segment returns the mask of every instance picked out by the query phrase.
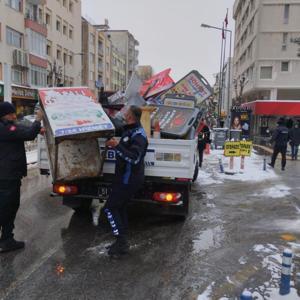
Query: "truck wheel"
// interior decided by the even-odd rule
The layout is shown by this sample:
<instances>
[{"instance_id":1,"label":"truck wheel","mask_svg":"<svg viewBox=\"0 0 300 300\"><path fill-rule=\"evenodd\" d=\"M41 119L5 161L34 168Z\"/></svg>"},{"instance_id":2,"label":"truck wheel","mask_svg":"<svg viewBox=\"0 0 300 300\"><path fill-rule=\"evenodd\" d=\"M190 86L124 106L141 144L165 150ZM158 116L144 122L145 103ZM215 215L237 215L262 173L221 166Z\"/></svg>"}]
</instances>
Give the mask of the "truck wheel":
<instances>
[{"instance_id":1,"label":"truck wheel","mask_svg":"<svg viewBox=\"0 0 300 300\"><path fill-rule=\"evenodd\" d=\"M189 212L189 187L187 187L183 192L183 203L180 209L180 215L177 216L177 219L181 221L185 221L188 216Z\"/></svg>"},{"instance_id":2,"label":"truck wheel","mask_svg":"<svg viewBox=\"0 0 300 300\"><path fill-rule=\"evenodd\" d=\"M75 207L73 207L73 209L76 213L81 214L82 214L90 212L90 208L92 201L91 199L82 199L80 205Z\"/></svg>"},{"instance_id":3,"label":"truck wheel","mask_svg":"<svg viewBox=\"0 0 300 300\"><path fill-rule=\"evenodd\" d=\"M192 182L195 182L197 179L199 172L199 166L197 161L195 168L193 177Z\"/></svg>"}]
</instances>

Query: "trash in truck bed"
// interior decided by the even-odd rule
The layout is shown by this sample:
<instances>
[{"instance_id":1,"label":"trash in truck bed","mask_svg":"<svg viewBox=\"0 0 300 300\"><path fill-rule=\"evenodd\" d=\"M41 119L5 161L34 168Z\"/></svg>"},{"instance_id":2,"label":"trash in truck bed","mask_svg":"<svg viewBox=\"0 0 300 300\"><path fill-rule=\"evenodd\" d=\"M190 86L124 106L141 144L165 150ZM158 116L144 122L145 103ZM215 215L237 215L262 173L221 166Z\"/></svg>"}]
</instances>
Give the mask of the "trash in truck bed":
<instances>
[{"instance_id":1,"label":"trash in truck bed","mask_svg":"<svg viewBox=\"0 0 300 300\"><path fill-rule=\"evenodd\" d=\"M39 94L41 105L45 112L45 116L52 134L55 139L61 139L70 138L74 139L92 137L102 137L106 135L110 135L114 130L114 126L93 94L89 89L84 87L74 88L73 87L67 88L55 88L39 89Z\"/></svg>"},{"instance_id":2,"label":"trash in truck bed","mask_svg":"<svg viewBox=\"0 0 300 300\"><path fill-rule=\"evenodd\" d=\"M166 137L175 138L182 138L187 135L189 131L193 125L196 121L198 116L199 110L198 108L188 108L172 106L158 105L160 106L153 106L157 108L155 110L151 115L151 119L153 127L157 119L159 121L160 129L161 134Z\"/></svg>"}]
</instances>

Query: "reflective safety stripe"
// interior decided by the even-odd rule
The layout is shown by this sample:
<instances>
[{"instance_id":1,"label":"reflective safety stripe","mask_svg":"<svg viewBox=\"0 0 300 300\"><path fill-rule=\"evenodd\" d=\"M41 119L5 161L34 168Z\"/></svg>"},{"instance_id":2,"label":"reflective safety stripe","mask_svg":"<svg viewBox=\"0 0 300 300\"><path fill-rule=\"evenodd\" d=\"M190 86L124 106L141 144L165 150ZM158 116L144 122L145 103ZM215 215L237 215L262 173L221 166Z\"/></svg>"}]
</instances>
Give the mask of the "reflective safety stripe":
<instances>
[{"instance_id":1,"label":"reflective safety stripe","mask_svg":"<svg viewBox=\"0 0 300 300\"><path fill-rule=\"evenodd\" d=\"M104 210L107 216L108 220L109 221L112 228L113 234L115 235L119 235L119 231L113 218L113 216L109 209L106 209Z\"/></svg>"}]
</instances>

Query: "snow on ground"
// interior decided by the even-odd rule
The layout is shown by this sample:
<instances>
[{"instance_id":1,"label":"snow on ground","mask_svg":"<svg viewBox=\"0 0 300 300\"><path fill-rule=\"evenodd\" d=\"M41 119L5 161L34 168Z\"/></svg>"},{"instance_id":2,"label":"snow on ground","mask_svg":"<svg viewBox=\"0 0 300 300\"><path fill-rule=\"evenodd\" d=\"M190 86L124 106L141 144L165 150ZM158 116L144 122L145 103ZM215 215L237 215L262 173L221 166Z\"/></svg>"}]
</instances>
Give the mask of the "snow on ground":
<instances>
[{"instance_id":1,"label":"snow on ground","mask_svg":"<svg viewBox=\"0 0 300 300\"><path fill-rule=\"evenodd\" d=\"M37 150L32 150L34 151L28 151L26 152L27 164L33 164L37 163Z\"/></svg>"},{"instance_id":2,"label":"snow on ground","mask_svg":"<svg viewBox=\"0 0 300 300\"><path fill-rule=\"evenodd\" d=\"M266 171L263 170L264 156L258 155L253 151L250 157L245 157L245 166L244 170L240 170L240 166L241 158L234 158L234 169L229 171L229 158L223 156L223 150L212 150L209 155L204 155L204 161L203 168L199 170L198 181L202 185L222 184L226 180L230 180L248 182L259 182L272 179L278 178L278 176L268 165ZM220 158L224 168L225 173L221 173L219 162ZM226 172L233 172L233 175L226 174Z\"/></svg>"},{"instance_id":3,"label":"snow on ground","mask_svg":"<svg viewBox=\"0 0 300 300\"><path fill-rule=\"evenodd\" d=\"M271 198L281 198L287 196L291 194L290 192L291 188L285 185L281 185L283 184L265 189L260 193L254 193L252 196L266 197Z\"/></svg>"}]
</instances>

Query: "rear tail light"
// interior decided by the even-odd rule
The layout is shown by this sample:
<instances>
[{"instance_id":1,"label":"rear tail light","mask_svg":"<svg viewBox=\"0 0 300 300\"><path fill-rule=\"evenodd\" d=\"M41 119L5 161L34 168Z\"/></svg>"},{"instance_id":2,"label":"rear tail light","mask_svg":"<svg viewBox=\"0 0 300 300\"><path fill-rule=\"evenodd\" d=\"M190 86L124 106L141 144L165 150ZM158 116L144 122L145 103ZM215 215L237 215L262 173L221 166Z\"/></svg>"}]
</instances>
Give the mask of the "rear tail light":
<instances>
[{"instance_id":1,"label":"rear tail light","mask_svg":"<svg viewBox=\"0 0 300 300\"><path fill-rule=\"evenodd\" d=\"M154 201L170 203L178 203L181 198L181 193L177 193L159 192L155 192L153 195L153 199Z\"/></svg>"},{"instance_id":2,"label":"rear tail light","mask_svg":"<svg viewBox=\"0 0 300 300\"><path fill-rule=\"evenodd\" d=\"M188 182L191 180L187 178L176 178L176 181L183 182Z\"/></svg>"},{"instance_id":3,"label":"rear tail light","mask_svg":"<svg viewBox=\"0 0 300 300\"><path fill-rule=\"evenodd\" d=\"M73 195L78 194L78 187L74 185L56 184L55 184L53 188L53 191L58 194L63 195Z\"/></svg>"}]
</instances>

